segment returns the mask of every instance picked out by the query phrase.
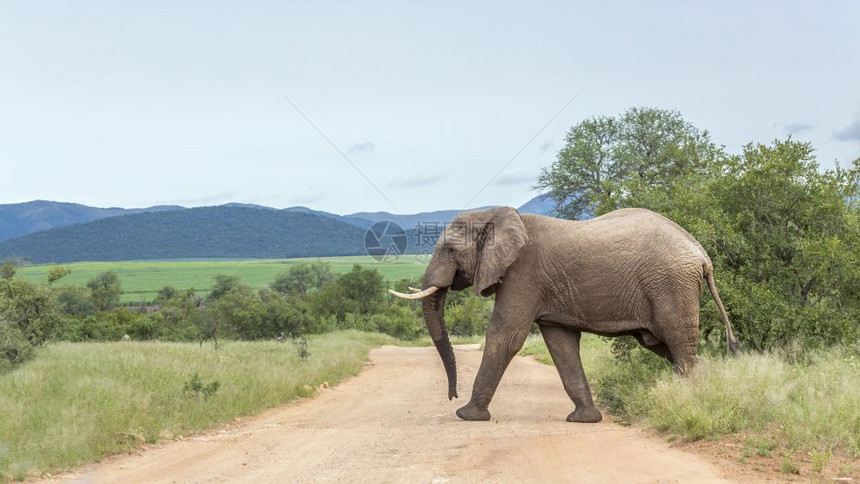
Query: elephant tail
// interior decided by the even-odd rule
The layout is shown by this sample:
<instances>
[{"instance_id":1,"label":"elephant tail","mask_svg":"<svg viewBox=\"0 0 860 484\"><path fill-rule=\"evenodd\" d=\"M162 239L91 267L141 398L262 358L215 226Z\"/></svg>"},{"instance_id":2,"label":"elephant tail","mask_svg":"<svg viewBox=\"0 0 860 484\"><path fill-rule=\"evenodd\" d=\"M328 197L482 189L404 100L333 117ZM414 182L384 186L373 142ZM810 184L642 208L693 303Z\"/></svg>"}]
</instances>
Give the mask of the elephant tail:
<instances>
[{"instance_id":1,"label":"elephant tail","mask_svg":"<svg viewBox=\"0 0 860 484\"><path fill-rule=\"evenodd\" d=\"M733 333L732 327L723 304L719 296L713 276L713 267L705 266L705 274L710 292L717 305L721 318L724 323L726 329L727 343L730 350L733 355L737 355L740 351L740 345Z\"/></svg>"}]
</instances>

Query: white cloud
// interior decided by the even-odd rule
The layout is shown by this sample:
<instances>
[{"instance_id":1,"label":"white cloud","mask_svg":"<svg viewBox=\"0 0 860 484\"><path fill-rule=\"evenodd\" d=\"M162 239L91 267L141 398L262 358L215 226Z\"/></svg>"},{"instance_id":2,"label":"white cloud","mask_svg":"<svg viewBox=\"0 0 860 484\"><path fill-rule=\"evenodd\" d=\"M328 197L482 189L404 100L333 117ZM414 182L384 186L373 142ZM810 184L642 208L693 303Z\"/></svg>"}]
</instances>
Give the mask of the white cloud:
<instances>
[{"instance_id":1,"label":"white cloud","mask_svg":"<svg viewBox=\"0 0 860 484\"><path fill-rule=\"evenodd\" d=\"M860 141L860 118L851 124L847 126L843 129L834 133L833 137L837 140L842 141Z\"/></svg>"},{"instance_id":2,"label":"white cloud","mask_svg":"<svg viewBox=\"0 0 860 484\"><path fill-rule=\"evenodd\" d=\"M368 152L373 152L375 149L375 143L368 141L364 142L354 143L348 150L348 153L353 154L363 153Z\"/></svg>"}]
</instances>

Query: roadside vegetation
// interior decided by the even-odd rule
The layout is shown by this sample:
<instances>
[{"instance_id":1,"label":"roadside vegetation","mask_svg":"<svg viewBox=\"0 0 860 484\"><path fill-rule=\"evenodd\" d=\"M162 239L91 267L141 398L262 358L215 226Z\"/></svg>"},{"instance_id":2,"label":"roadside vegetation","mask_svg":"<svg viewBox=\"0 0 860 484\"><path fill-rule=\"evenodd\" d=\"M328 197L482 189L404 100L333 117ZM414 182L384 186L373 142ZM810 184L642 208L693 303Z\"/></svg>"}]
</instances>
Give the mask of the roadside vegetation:
<instances>
[{"instance_id":1,"label":"roadside vegetation","mask_svg":"<svg viewBox=\"0 0 860 484\"><path fill-rule=\"evenodd\" d=\"M65 470L81 464L100 460L103 456L126 451L143 444L186 435L302 397L313 395L321 385L333 385L360 371L371 347L398 342L389 336L353 331L342 331L307 338L307 357L301 358L296 346L290 343L233 341L222 343L217 351L196 344L163 342L53 343L42 350L38 359L0 378L0 481L30 477Z\"/></svg>"},{"instance_id":2,"label":"roadside vegetation","mask_svg":"<svg viewBox=\"0 0 860 484\"><path fill-rule=\"evenodd\" d=\"M685 377L675 375L669 362L638 348L623 354L613 353L612 340L584 334L582 341L583 365L599 404L606 408L624 424L642 424L664 432L668 439L685 441L714 440L726 437L739 441L733 447L739 464L747 464L759 458L770 459L771 470L793 473L802 456L810 461L805 470L816 476L856 477L860 470L860 370L860 346L843 345L797 353L798 349L784 351L748 352L734 358L711 354L701 358L692 375ZM527 342L519 355L533 355L540 362L552 365L552 360L542 339L535 334Z\"/></svg>"},{"instance_id":3,"label":"roadside vegetation","mask_svg":"<svg viewBox=\"0 0 860 484\"><path fill-rule=\"evenodd\" d=\"M0 346L9 346L0 369L11 369L34 355L36 347L48 339L79 342L91 341L152 340L183 342L210 342L216 346L223 340L264 340L283 339L347 329L384 333L405 340L414 340L427 334L422 322L420 306L388 297L386 288L393 286L405 291L408 285L421 285L418 277L389 282L376 268L355 264L339 274L328 261L314 260L282 264L266 285L255 289L237 275L215 274L205 291L164 286L156 292L153 299L141 304L122 304L123 280L112 270L96 273L83 284L62 284L74 267L53 266L45 272L47 280L36 282L18 276L14 266L6 265L0 286L0 319L9 323L0 326ZM451 300L451 333L455 336L483 335L492 302L464 293Z\"/></svg>"}]
</instances>

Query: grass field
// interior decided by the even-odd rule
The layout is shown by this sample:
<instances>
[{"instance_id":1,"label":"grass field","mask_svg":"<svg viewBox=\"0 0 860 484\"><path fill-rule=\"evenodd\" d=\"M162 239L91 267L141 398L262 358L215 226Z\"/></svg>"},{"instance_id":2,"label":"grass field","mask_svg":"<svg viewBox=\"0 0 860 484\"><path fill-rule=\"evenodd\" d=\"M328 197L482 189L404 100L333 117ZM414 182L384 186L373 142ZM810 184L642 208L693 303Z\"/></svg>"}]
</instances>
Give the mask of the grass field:
<instances>
[{"instance_id":1,"label":"grass field","mask_svg":"<svg viewBox=\"0 0 860 484\"><path fill-rule=\"evenodd\" d=\"M393 338L383 335L347 331L316 336L309 340L310 358L300 360L295 345L272 342L226 342L216 351L209 345L155 342L95 343L55 343L42 350L40 357L17 370L0 376L0 482L40 475L95 461L106 455L126 451L142 444L201 430L242 415L249 415L311 393L324 381L333 384L360 371L371 347L397 342ZM211 396L183 389L196 373L204 386L216 381L221 385Z\"/></svg>"},{"instance_id":2,"label":"grass field","mask_svg":"<svg viewBox=\"0 0 860 484\"><path fill-rule=\"evenodd\" d=\"M85 286L88 280L101 272L112 270L120 277L123 290L122 302L151 301L162 287L170 285L179 289L194 289L203 291L213 286L215 275L222 274L236 276L255 289L268 285L291 264L303 261L312 261L318 258L304 259L270 259L147 261L81 262L66 265L73 271L57 284ZM411 255L406 255L396 261L381 263L367 256L319 258L330 263L337 274L348 272L354 264L376 269L389 281L421 276L427 264ZM18 274L29 280L44 280L51 265L38 265L21 268Z\"/></svg>"}]
</instances>

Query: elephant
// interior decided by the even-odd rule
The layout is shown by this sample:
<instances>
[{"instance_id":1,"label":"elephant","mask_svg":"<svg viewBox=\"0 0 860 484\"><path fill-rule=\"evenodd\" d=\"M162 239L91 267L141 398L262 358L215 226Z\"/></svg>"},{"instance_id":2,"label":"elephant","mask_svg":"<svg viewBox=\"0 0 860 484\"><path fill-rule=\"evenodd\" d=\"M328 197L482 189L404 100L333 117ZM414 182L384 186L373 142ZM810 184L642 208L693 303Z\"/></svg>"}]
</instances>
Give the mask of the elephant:
<instances>
[{"instance_id":1,"label":"elephant","mask_svg":"<svg viewBox=\"0 0 860 484\"><path fill-rule=\"evenodd\" d=\"M449 400L458 396L455 358L444 322L445 293L473 287L475 294L486 297L495 294L495 304L486 334L486 343L469 402L455 412L459 418L472 421L490 420L489 406L505 369L524 343L534 323L538 324L566 391L576 407L566 421L591 423L601 421L602 413L595 407L580 357L580 340L582 331L604 336L632 335L643 347L670 361L678 374L687 374L695 364L698 339L699 299L706 281L726 329L730 349L735 352L739 346L714 281L713 264L701 244L684 229L666 217L645 209L620 209L589 220L573 221L532 214L521 214L511 207L496 207L487 210L464 212L449 223L435 244L435 250L423 276L423 288L404 294L389 290L392 295L406 299L421 300L424 319L447 374Z\"/></svg>"}]
</instances>

